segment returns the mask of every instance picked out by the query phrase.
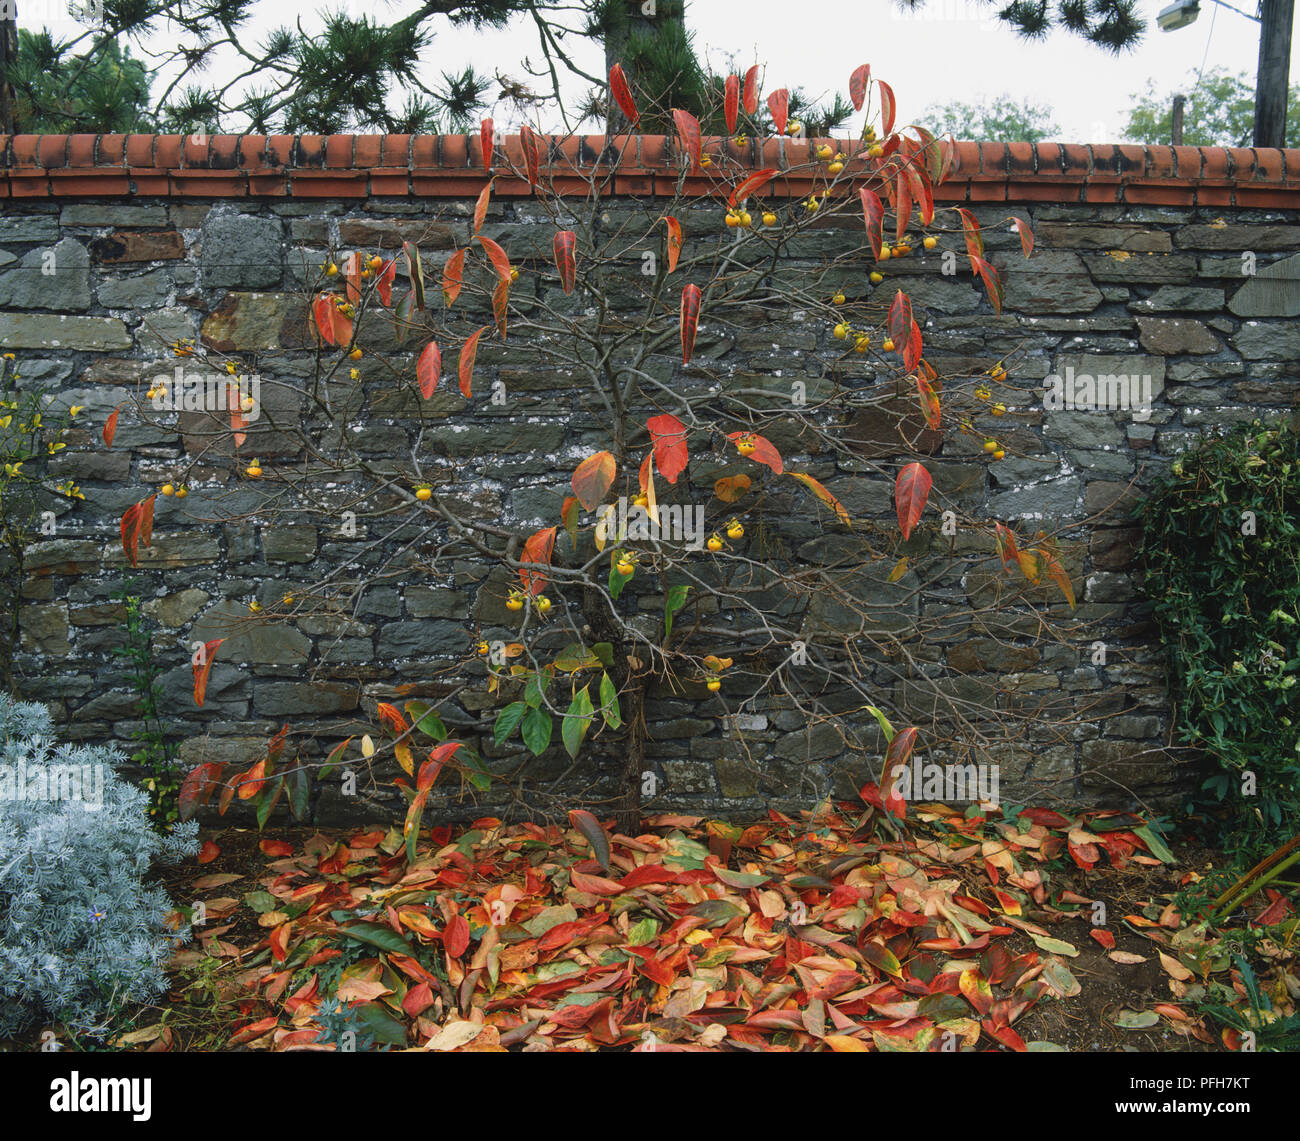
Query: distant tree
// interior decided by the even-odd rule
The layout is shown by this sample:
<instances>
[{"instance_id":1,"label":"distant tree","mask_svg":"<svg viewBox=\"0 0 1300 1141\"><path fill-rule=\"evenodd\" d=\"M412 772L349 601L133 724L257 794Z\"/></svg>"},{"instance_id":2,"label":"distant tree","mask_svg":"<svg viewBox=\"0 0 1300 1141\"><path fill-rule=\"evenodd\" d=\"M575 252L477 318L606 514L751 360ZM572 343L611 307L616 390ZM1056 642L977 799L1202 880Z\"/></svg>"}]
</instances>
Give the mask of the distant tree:
<instances>
[{"instance_id":1,"label":"distant tree","mask_svg":"<svg viewBox=\"0 0 1300 1141\"><path fill-rule=\"evenodd\" d=\"M1024 98L1017 104L1009 94L972 103L960 102L933 105L925 111L924 121L939 134L950 134L960 140L1004 142L1038 142L1059 134L1060 128L1053 118L1053 109L1045 104L1035 104Z\"/></svg>"},{"instance_id":2,"label":"distant tree","mask_svg":"<svg viewBox=\"0 0 1300 1141\"><path fill-rule=\"evenodd\" d=\"M1246 73L1232 74L1220 68L1207 71L1198 83L1191 76L1185 86L1183 144L1191 146L1228 146L1247 147L1252 145L1255 95L1253 77ZM1173 92L1157 93L1154 82L1148 81L1145 93L1134 98L1124 133L1126 139L1151 145L1169 144L1171 140ZM1300 84L1289 89L1287 116L1287 147L1300 146Z\"/></svg>"},{"instance_id":3,"label":"distant tree","mask_svg":"<svg viewBox=\"0 0 1300 1141\"><path fill-rule=\"evenodd\" d=\"M1136 47L1144 35L1147 24L1138 14L1137 0L1012 0L997 12L997 18L1015 29L1022 38L1042 41L1054 28L1062 28L1114 54ZM909 11L923 8L927 0L898 0L899 6ZM1001 0L980 0L981 3L1001 3Z\"/></svg>"},{"instance_id":4,"label":"distant tree","mask_svg":"<svg viewBox=\"0 0 1300 1141\"><path fill-rule=\"evenodd\" d=\"M94 57L76 57L44 31L19 30L16 63L9 71L15 117L25 133L129 133L156 129L149 109L150 77L143 63L112 39Z\"/></svg>"}]
</instances>

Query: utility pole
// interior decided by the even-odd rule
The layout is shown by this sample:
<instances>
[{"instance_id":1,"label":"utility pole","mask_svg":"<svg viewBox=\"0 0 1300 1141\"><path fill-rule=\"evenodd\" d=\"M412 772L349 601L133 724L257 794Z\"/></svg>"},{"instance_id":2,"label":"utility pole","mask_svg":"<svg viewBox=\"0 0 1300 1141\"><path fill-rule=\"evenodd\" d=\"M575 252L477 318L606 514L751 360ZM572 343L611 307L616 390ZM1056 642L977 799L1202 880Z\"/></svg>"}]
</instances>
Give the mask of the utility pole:
<instances>
[{"instance_id":1,"label":"utility pole","mask_svg":"<svg viewBox=\"0 0 1300 1141\"><path fill-rule=\"evenodd\" d=\"M1171 145L1178 146L1183 144L1183 135L1184 113L1186 97L1180 93L1173 97L1171 123Z\"/></svg>"},{"instance_id":2,"label":"utility pole","mask_svg":"<svg viewBox=\"0 0 1300 1141\"><path fill-rule=\"evenodd\" d=\"M1258 63L1253 146L1281 148L1285 146L1286 119L1289 79L1289 62L1294 14L1294 0L1261 0L1261 31Z\"/></svg>"}]
</instances>

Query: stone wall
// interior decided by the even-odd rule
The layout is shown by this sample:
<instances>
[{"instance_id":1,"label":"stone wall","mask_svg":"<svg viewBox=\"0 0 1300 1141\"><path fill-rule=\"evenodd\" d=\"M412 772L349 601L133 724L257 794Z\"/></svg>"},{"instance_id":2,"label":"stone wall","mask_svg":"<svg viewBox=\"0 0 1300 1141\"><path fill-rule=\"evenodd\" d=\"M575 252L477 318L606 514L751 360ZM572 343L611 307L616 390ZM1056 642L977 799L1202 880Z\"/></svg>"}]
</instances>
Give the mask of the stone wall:
<instances>
[{"instance_id":1,"label":"stone wall","mask_svg":"<svg viewBox=\"0 0 1300 1141\"><path fill-rule=\"evenodd\" d=\"M463 564L442 578L414 575L372 588L350 616L247 625L250 600L267 605L356 556L361 544L320 523L261 519L262 500L186 415L137 416L133 401L178 363L166 344L186 337L300 377L312 355L300 289L327 250L378 249L417 239L431 267L468 239L468 214L485 179L476 144L460 138L209 139L0 137L0 347L16 354L23 379L87 410L50 472L82 486L84 503L51 502L58 524L27 551L17 664L24 693L49 702L72 738L130 742L136 697L110 655L121 642L123 555L118 522L126 508L185 468L189 496L159 499L154 536L137 573L162 677L163 705L183 762L250 760L286 721L319 756L348 734L373 731L376 701L446 695L448 672L478 635L509 629L499 589L483 590L483 569ZM1139 148L992 147L963 144L941 202L968 205L984 225L989 259L1004 273L1005 309L997 316L968 272L945 275L940 251L890 265L891 279L913 298L930 362L945 376L975 378L995 360L1007 360L1018 399L1001 433L1009 457L992 466L969 437L948 435L929 462L940 499L968 515L1060 531L1078 609L1043 591L1029 608L1010 596L1001 622L971 621L974 607L1007 590L984 536L942 537L932 526L906 550L952 551L968 560L914 588L905 606L870 566L860 586L865 603L948 631L913 679L882 672L882 705L921 718L936 689L976 705L1048 709L1074 718L1068 735L1030 732L997 750L1004 800L1166 806L1187 780L1188 755L1173 744L1162 663L1132 564L1139 495L1200 432L1246 419L1277 420L1298 407L1300 153ZM658 783L651 806L737 815L810 806L828 792L847 797L880 761L775 701L729 714L726 705L664 690L651 697L647 757ZM532 399L495 417L469 416L460 396L435 398L443 424L432 447L451 463L492 456L465 496L469 512L525 531L556 520L570 471L592 433L554 377L513 369L509 351L487 346L478 359L484 386L499 376ZM618 764L598 748L576 766L558 749L536 761L490 740L495 699L478 682L445 707L449 725L549 805L601 798ZM826 378L830 330L794 314L756 339L701 335L701 355L712 375L780 376L794 361L811 382ZM527 184L501 175L484 230L533 272L528 289L558 289ZM1149 376L1151 413L1043 410L1042 381L1072 374ZM663 139L631 139L610 176L609 222L676 176ZM891 526L891 484L812 455L805 463L858 518ZM363 819L401 804L383 791L346 799L333 778L313 793L319 822ZM414 427L397 398L366 421L376 459L410 452ZM825 231L774 276L794 281L822 259L862 247L861 222ZM190 645L227 636L202 710L191 699ZM551 157L560 175L611 154L602 139L569 141ZM468 807L445 798L436 809L446 817L512 810L494 791ZM1012 213L1032 223L1038 246L1028 262L1003 221ZM802 143L767 143L751 163L792 163ZM666 354L663 375L687 384L697 374ZM1066 633L1054 643L1036 637L1043 611ZM107 415L122 407L112 449L98 439ZM786 532L795 542L828 541L791 520ZM865 261L851 288L866 291ZM793 178L778 193L807 193Z\"/></svg>"}]
</instances>

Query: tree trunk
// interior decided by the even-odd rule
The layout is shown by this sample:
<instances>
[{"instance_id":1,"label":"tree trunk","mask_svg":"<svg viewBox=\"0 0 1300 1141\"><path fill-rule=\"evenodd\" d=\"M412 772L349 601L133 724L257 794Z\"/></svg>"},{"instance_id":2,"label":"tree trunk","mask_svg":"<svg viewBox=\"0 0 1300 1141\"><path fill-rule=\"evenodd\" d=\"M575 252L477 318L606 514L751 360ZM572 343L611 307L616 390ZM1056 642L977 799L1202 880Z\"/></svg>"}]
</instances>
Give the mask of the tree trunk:
<instances>
[{"instance_id":1,"label":"tree trunk","mask_svg":"<svg viewBox=\"0 0 1300 1141\"><path fill-rule=\"evenodd\" d=\"M1261 28L1256 91L1253 146L1281 148L1286 146L1285 133L1288 93L1290 52L1294 12L1294 0L1263 0L1261 14Z\"/></svg>"},{"instance_id":2,"label":"tree trunk","mask_svg":"<svg viewBox=\"0 0 1300 1141\"><path fill-rule=\"evenodd\" d=\"M8 68L17 58L17 35L16 10L13 0L8 0L7 4L0 5L0 96L0 132L11 135L17 133L15 127L14 92L8 77Z\"/></svg>"}]
</instances>

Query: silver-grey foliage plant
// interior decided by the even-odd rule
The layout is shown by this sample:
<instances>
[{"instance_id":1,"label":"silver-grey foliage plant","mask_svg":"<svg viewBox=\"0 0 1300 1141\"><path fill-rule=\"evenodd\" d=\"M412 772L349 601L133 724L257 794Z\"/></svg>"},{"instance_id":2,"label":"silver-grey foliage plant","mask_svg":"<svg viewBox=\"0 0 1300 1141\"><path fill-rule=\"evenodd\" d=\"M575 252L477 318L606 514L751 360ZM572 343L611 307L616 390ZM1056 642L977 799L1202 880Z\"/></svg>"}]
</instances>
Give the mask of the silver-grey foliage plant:
<instances>
[{"instance_id":1,"label":"silver-grey foliage plant","mask_svg":"<svg viewBox=\"0 0 1300 1141\"><path fill-rule=\"evenodd\" d=\"M177 944L189 938L188 927L170 928L165 919L173 907L162 889L145 881L156 861L174 862L197 849L197 824L190 821L162 837L149 826L146 795L118 775L122 754L103 746L59 744L46 707L0 696L0 1036L11 1035L40 1018L59 1022L76 1032L102 1038L124 1003L153 999L165 989L164 965Z\"/></svg>"}]
</instances>

